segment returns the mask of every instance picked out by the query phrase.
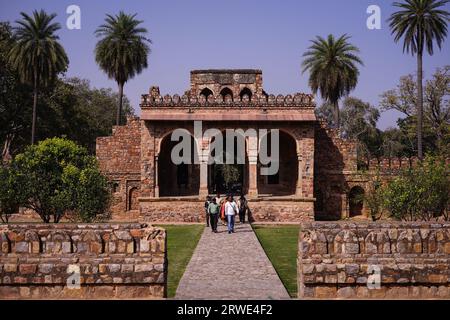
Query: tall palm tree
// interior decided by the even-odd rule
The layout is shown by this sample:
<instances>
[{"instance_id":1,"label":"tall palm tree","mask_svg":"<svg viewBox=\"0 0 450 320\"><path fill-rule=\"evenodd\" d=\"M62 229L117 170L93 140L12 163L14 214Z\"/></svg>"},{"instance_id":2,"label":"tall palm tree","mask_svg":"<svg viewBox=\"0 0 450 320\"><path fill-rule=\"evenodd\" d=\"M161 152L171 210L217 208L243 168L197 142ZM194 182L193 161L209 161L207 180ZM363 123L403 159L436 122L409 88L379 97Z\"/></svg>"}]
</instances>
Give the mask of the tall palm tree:
<instances>
[{"instance_id":1,"label":"tall palm tree","mask_svg":"<svg viewBox=\"0 0 450 320\"><path fill-rule=\"evenodd\" d=\"M303 55L304 59L302 63L303 73L309 70L309 85L315 95L320 90L321 97L334 106L334 123L339 128L339 109L338 102L340 98L350 93L356 86L358 80L359 72L357 65L363 65L362 61L357 55L360 49L348 42L350 36L345 34L336 39L331 33L326 40L318 35L315 40L311 40L312 44Z\"/></svg>"},{"instance_id":2,"label":"tall palm tree","mask_svg":"<svg viewBox=\"0 0 450 320\"><path fill-rule=\"evenodd\" d=\"M123 89L125 83L148 66L147 57L150 51L148 44L152 41L145 37L147 30L139 25L143 22L135 19L136 14L132 15L125 14L122 10L119 14L114 16L107 14L105 20L105 24L101 25L95 32L97 37L102 37L97 44L95 50L96 61L100 67L110 78L115 80L119 87L119 103L116 114L116 124L120 125L122 109Z\"/></svg>"},{"instance_id":3,"label":"tall palm tree","mask_svg":"<svg viewBox=\"0 0 450 320\"><path fill-rule=\"evenodd\" d=\"M391 31L395 36L395 43L403 37L403 51L417 56L417 93L418 97L417 102L417 146L419 159L423 159L422 134L423 126L422 122L423 116L423 55L425 47L429 54L433 55L433 47L435 41L439 50L447 34L447 23L449 20L449 12L442 8L450 1L446 0L406 0L403 2L394 2L394 6L400 8L400 10L392 14L389 19Z\"/></svg>"},{"instance_id":4,"label":"tall palm tree","mask_svg":"<svg viewBox=\"0 0 450 320\"><path fill-rule=\"evenodd\" d=\"M35 140L38 92L41 87L45 87L56 78L57 74L66 70L69 62L68 58L64 49L58 41L59 37L54 33L61 28L59 23L51 22L57 14L48 14L42 10L38 11L34 10L32 17L21 11L22 19L15 22L19 25L14 28L13 41L12 46L8 54L8 58L11 64L18 72L21 81L30 85L33 87L33 104L32 127L32 134L31 143L34 144Z\"/></svg>"}]
</instances>

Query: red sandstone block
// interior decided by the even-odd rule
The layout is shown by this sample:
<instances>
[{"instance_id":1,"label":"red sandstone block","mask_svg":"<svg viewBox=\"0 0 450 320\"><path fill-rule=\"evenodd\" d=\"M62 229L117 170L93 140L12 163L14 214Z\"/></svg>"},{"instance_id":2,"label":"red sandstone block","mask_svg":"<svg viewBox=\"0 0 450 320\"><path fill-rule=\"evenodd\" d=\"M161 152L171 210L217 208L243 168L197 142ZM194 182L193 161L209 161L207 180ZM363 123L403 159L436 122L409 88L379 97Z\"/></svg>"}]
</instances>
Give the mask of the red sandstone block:
<instances>
[{"instance_id":1,"label":"red sandstone block","mask_svg":"<svg viewBox=\"0 0 450 320\"><path fill-rule=\"evenodd\" d=\"M19 272L22 274L32 274L36 273L37 265L35 264L21 264L19 267Z\"/></svg>"}]
</instances>

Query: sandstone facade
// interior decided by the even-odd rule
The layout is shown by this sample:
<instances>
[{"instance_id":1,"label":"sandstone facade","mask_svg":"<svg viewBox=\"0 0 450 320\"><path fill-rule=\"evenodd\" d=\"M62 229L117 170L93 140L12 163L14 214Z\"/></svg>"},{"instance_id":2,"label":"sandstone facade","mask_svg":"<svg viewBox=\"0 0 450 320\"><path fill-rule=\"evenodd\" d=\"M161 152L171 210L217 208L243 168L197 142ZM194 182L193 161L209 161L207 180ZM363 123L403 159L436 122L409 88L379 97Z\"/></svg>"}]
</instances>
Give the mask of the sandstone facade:
<instances>
[{"instance_id":1,"label":"sandstone facade","mask_svg":"<svg viewBox=\"0 0 450 320\"><path fill-rule=\"evenodd\" d=\"M161 96L159 87L151 87L148 94L142 96L140 119L129 119L127 126L116 127L111 137L105 137L97 139L97 155L102 169L114 183L114 194L113 217L118 220L143 219L154 222L198 222L204 219L203 201L208 194L223 193L217 165L210 164L212 136L204 136L205 132L212 129L224 133L228 129L257 130L258 136L244 136L245 163L240 166L240 191L247 195L251 202L254 221L286 221L290 222L312 220L314 216L315 121L313 96L305 94L269 96L263 89L261 70L240 70L197 70L191 72L191 88L185 95ZM276 129L280 130L280 146L279 173L271 179L261 174L262 163L258 157L262 140L267 139L267 132ZM175 129L183 129L191 136L193 149L192 164L174 165L171 160L171 152L176 142L170 140ZM200 135L195 129L194 121L201 121Z\"/></svg>"},{"instance_id":2,"label":"sandstone facade","mask_svg":"<svg viewBox=\"0 0 450 320\"><path fill-rule=\"evenodd\" d=\"M298 271L299 298L312 298L395 299L414 298L418 299L439 298L450 299L450 223L418 223L412 222L384 223L314 222L302 224L299 238Z\"/></svg>"},{"instance_id":3,"label":"sandstone facade","mask_svg":"<svg viewBox=\"0 0 450 320\"><path fill-rule=\"evenodd\" d=\"M152 299L165 297L167 283L166 236L165 229L134 223L132 224L18 224L0 225L0 299L31 299L44 297L50 299L85 298L93 299L130 298ZM81 285L77 287L69 285L77 283Z\"/></svg>"},{"instance_id":4,"label":"sandstone facade","mask_svg":"<svg viewBox=\"0 0 450 320\"><path fill-rule=\"evenodd\" d=\"M114 185L113 218L117 220L135 220L144 217L149 221L162 222L198 222L203 220L203 202L206 195L214 195L222 189L217 165L210 165L212 138L203 135L212 129L224 133L227 129L258 130L280 130L280 146L279 173L272 177L262 175L260 170L264 167L259 156L262 142L267 141L267 134L261 134L255 137L244 136L245 163L239 167L241 190L250 200L254 221L300 222L316 219L333 220L357 216L370 218L363 202L357 201L367 190L371 175L377 172L383 181L388 181L403 168L415 165L416 159L370 159L365 165L365 172L358 169L356 141L341 138L338 131L317 120L314 113L315 103L312 95L300 93L285 96L268 94L264 91L261 70L196 70L191 72L190 89L183 95L161 95L159 87L151 87L148 94L141 95L141 118L130 118L125 126L115 127L112 136L97 139L97 157L103 172L109 176ZM191 164L174 165L171 159L171 152L178 141L171 141L171 134L177 129L184 129L191 138L193 152ZM196 132L194 124L197 120L202 122L200 132Z\"/></svg>"}]
</instances>

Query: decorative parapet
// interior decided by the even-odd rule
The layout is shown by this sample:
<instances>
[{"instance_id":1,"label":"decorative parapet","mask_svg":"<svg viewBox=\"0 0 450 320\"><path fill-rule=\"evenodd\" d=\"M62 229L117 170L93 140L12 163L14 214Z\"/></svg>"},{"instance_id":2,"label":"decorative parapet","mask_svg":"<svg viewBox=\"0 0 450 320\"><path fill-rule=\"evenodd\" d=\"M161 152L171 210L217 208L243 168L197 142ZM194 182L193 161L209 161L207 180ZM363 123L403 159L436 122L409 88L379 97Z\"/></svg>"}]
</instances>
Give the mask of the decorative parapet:
<instances>
[{"instance_id":1,"label":"decorative parapet","mask_svg":"<svg viewBox=\"0 0 450 320\"><path fill-rule=\"evenodd\" d=\"M116 298L163 298L166 290L167 265L166 258L166 234L164 229L137 223L133 224L22 224L0 225L0 299L55 298L89 298L93 299ZM78 282L80 287L74 286Z\"/></svg>"},{"instance_id":2,"label":"decorative parapet","mask_svg":"<svg viewBox=\"0 0 450 320\"><path fill-rule=\"evenodd\" d=\"M416 222L386 222L374 223L360 222L356 223L344 222L314 222L302 224L299 239L298 266L299 298L391 298L450 298L450 223Z\"/></svg>"},{"instance_id":3,"label":"decorative parapet","mask_svg":"<svg viewBox=\"0 0 450 320\"><path fill-rule=\"evenodd\" d=\"M240 100L233 100L231 97L225 98L220 95L217 96L209 95L207 99L204 95L191 97L187 95L179 96L178 94L161 96L162 95L143 94L141 98L141 108L156 107L220 107L224 108L229 107L284 107L292 107L315 108L315 103L314 96L310 94L298 93L294 95L278 95L276 96L272 94L267 96L264 95L258 96L256 94L251 97L245 96Z\"/></svg>"}]
</instances>

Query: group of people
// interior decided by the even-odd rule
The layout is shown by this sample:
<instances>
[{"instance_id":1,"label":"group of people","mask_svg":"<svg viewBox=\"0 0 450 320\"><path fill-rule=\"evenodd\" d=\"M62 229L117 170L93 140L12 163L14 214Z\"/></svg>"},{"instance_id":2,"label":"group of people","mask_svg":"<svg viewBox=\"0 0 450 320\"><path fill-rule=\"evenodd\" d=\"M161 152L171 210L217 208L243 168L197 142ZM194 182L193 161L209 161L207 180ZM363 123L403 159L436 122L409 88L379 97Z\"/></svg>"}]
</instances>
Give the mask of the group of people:
<instances>
[{"instance_id":1,"label":"group of people","mask_svg":"<svg viewBox=\"0 0 450 320\"><path fill-rule=\"evenodd\" d=\"M207 196L204 206L205 210L207 227L211 227L212 232L217 233L217 226L220 218L223 225L227 224L229 234L234 233L235 217L237 215L239 215L239 223L245 223L245 217L248 212L248 202L244 195L241 195L236 202L231 194L223 198L218 193L216 197Z\"/></svg>"}]
</instances>

